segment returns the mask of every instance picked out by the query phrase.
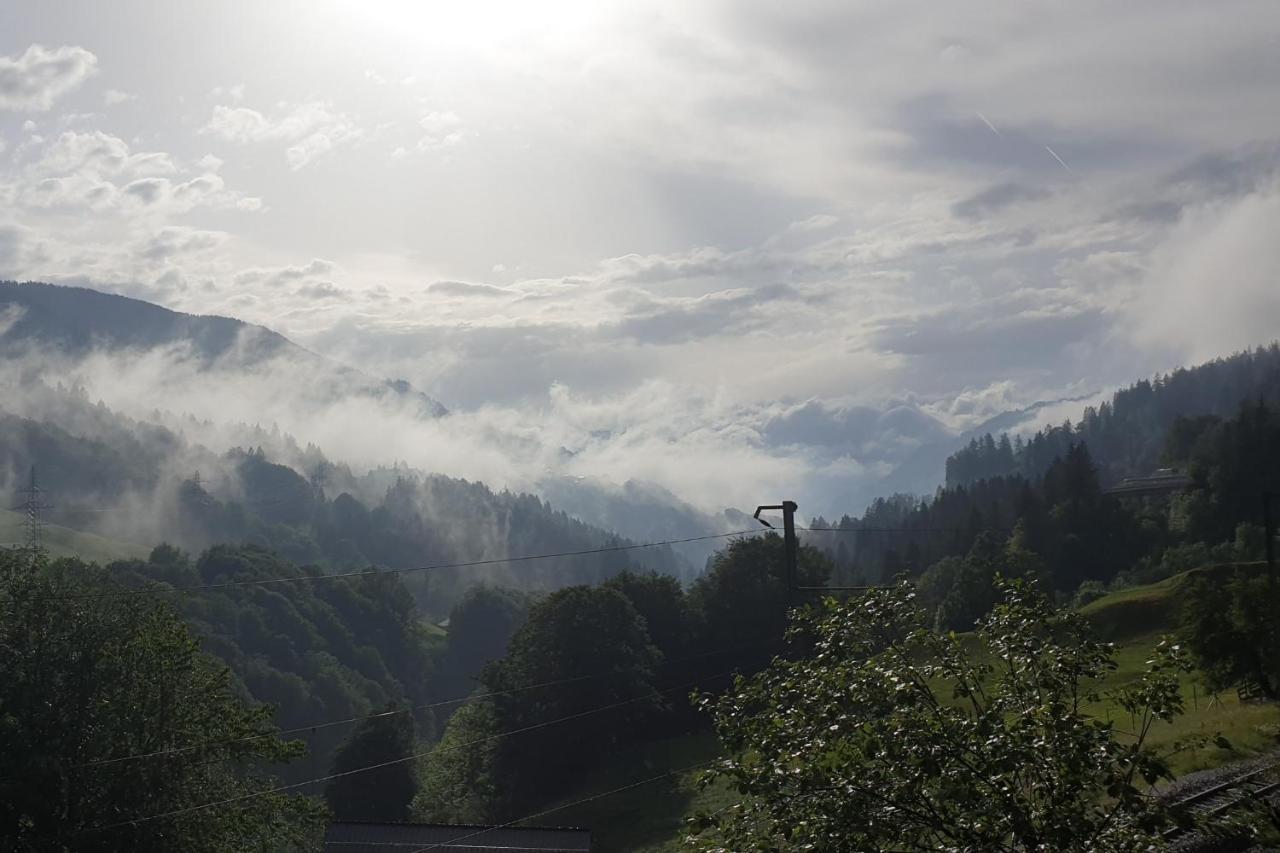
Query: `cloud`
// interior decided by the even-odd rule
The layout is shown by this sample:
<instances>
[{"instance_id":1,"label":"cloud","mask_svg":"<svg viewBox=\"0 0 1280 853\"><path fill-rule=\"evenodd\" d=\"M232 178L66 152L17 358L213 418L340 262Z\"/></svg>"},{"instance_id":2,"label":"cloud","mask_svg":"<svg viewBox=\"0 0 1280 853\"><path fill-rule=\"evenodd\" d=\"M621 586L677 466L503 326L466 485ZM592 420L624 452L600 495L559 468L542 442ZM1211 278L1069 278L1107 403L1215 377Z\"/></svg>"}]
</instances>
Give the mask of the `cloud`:
<instances>
[{"instance_id":1,"label":"cloud","mask_svg":"<svg viewBox=\"0 0 1280 853\"><path fill-rule=\"evenodd\" d=\"M32 44L20 56L0 56L0 109L43 112L49 110L57 99L77 88L96 71L97 57L89 51L77 46L63 46L50 50L38 44Z\"/></svg>"},{"instance_id":2,"label":"cloud","mask_svg":"<svg viewBox=\"0 0 1280 853\"><path fill-rule=\"evenodd\" d=\"M333 270L335 265L330 261L314 257L310 262L300 267L284 267L273 276L275 281L294 280L311 276L327 274Z\"/></svg>"},{"instance_id":3,"label":"cloud","mask_svg":"<svg viewBox=\"0 0 1280 853\"><path fill-rule=\"evenodd\" d=\"M0 263L10 268L16 266L29 234L28 229L13 223L0 223Z\"/></svg>"},{"instance_id":4,"label":"cloud","mask_svg":"<svg viewBox=\"0 0 1280 853\"><path fill-rule=\"evenodd\" d=\"M348 116L334 111L328 102L311 101L283 109L273 118L249 107L216 105L204 131L241 144L280 141L286 142L285 157L290 169L299 170L328 152L362 137L365 133Z\"/></svg>"},{"instance_id":5,"label":"cloud","mask_svg":"<svg viewBox=\"0 0 1280 853\"><path fill-rule=\"evenodd\" d=\"M0 168L0 198L23 224L14 246L0 258L6 276L100 287L167 304L209 300L217 291L216 282L227 275L226 263L215 250L230 242L232 233L176 223L174 219L195 210L243 211L261 207L261 200L228 187L221 176L201 169L207 164L188 164L163 151L137 150L120 138L97 130L64 132L51 139L31 134Z\"/></svg>"},{"instance_id":6,"label":"cloud","mask_svg":"<svg viewBox=\"0 0 1280 853\"><path fill-rule=\"evenodd\" d=\"M346 297L345 291L328 281L323 281L304 285L297 288L296 293L304 298L314 300L338 299Z\"/></svg>"},{"instance_id":7,"label":"cloud","mask_svg":"<svg viewBox=\"0 0 1280 853\"><path fill-rule=\"evenodd\" d=\"M428 286L427 291L434 295L465 297L494 298L509 298L517 294L508 289L486 284L480 284L455 281L437 281Z\"/></svg>"},{"instance_id":8,"label":"cloud","mask_svg":"<svg viewBox=\"0 0 1280 853\"><path fill-rule=\"evenodd\" d=\"M307 135L285 149L286 160L292 170L302 169L319 157L327 153L346 140L358 137L359 133L346 126L334 125Z\"/></svg>"},{"instance_id":9,"label":"cloud","mask_svg":"<svg viewBox=\"0 0 1280 853\"><path fill-rule=\"evenodd\" d=\"M419 151L423 151L451 147L461 142L465 134L460 117L452 111L431 111L422 117L417 124L426 132L418 140L416 147Z\"/></svg>"},{"instance_id":10,"label":"cloud","mask_svg":"<svg viewBox=\"0 0 1280 853\"><path fill-rule=\"evenodd\" d=\"M1141 199L1126 201L1117 215L1160 224L1173 224L1179 219L1185 209L1224 199L1243 197L1273 183L1280 174L1280 142L1253 143L1210 151L1199 155L1157 179L1155 187Z\"/></svg>"},{"instance_id":11,"label":"cloud","mask_svg":"<svg viewBox=\"0 0 1280 853\"><path fill-rule=\"evenodd\" d=\"M884 318L878 321L871 338L872 345L885 351L904 355L953 357L964 354L974 357L983 352L998 360L1013 360L1014 354L1025 355L1035 352L1040 359L1052 359L1057 350L1096 328L1102 319L1101 311L1077 306L1046 304L1042 307L1010 312L996 305L984 304L961 311L952 310Z\"/></svg>"},{"instance_id":12,"label":"cloud","mask_svg":"<svg viewBox=\"0 0 1280 853\"><path fill-rule=\"evenodd\" d=\"M800 301L805 297L794 288L786 285L772 285L758 288L723 291L686 299L669 299L634 308L630 316L617 323L617 331L644 344L659 345L683 342L714 335L742 335L770 324L766 307L787 301Z\"/></svg>"},{"instance_id":13,"label":"cloud","mask_svg":"<svg viewBox=\"0 0 1280 853\"><path fill-rule=\"evenodd\" d=\"M184 226L167 226L162 228L141 243L139 250L142 256L152 260L167 260L182 256L211 251L224 244L230 235L224 232L205 230Z\"/></svg>"},{"instance_id":14,"label":"cloud","mask_svg":"<svg viewBox=\"0 0 1280 853\"><path fill-rule=\"evenodd\" d=\"M271 268L263 268L259 267L242 270L235 275L234 280L237 285L264 283L275 286L299 281L329 274L336 268L333 262L319 258L315 258L303 265L295 265Z\"/></svg>"},{"instance_id":15,"label":"cloud","mask_svg":"<svg viewBox=\"0 0 1280 853\"><path fill-rule=\"evenodd\" d=\"M137 175L161 175L174 173L177 169L170 155L160 152L132 152L129 144L119 137L100 131L65 131L45 147L31 170L47 173L85 172L104 177L127 173Z\"/></svg>"},{"instance_id":16,"label":"cloud","mask_svg":"<svg viewBox=\"0 0 1280 853\"><path fill-rule=\"evenodd\" d=\"M902 358L901 379L918 392L937 394L997 379L1017 380L1026 394L1038 396L1065 396L1055 384L1077 381L1091 363L1106 365L1106 371L1095 368L1095 375L1114 382L1140 367L1132 355L1108 350L1117 331L1117 313L1079 294L1064 290L1025 288L983 299L900 315L884 315L866 325L866 345L874 351Z\"/></svg>"},{"instance_id":17,"label":"cloud","mask_svg":"<svg viewBox=\"0 0 1280 853\"><path fill-rule=\"evenodd\" d=\"M1131 303L1129 317L1141 342L1184 359L1205 359L1232 353L1248 346L1268 343L1280 337L1275 320L1280 315L1280 241L1276 241L1276 223L1280 221L1280 183L1274 183L1239 198L1201 205L1188 210L1166 239L1154 251L1136 299Z\"/></svg>"},{"instance_id":18,"label":"cloud","mask_svg":"<svg viewBox=\"0 0 1280 853\"><path fill-rule=\"evenodd\" d=\"M1022 202L1037 201L1048 197L1052 194L1047 190L1012 182L1006 182L992 186L952 205L952 213L957 217L969 219L978 218Z\"/></svg>"},{"instance_id":19,"label":"cloud","mask_svg":"<svg viewBox=\"0 0 1280 853\"><path fill-rule=\"evenodd\" d=\"M243 100L246 86L242 83L230 86L218 86L211 90L209 94L212 98L223 100L229 100L232 104L237 103Z\"/></svg>"},{"instance_id":20,"label":"cloud","mask_svg":"<svg viewBox=\"0 0 1280 853\"><path fill-rule=\"evenodd\" d=\"M169 183L166 179L156 178L143 178L131 182L123 187L123 192L140 200L145 204L152 204L168 194Z\"/></svg>"},{"instance_id":21,"label":"cloud","mask_svg":"<svg viewBox=\"0 0 1280 853\"><path fill-rule=\"evenodd\" d=\"M9 303L0 313L0 338L5 335L18 323L26 316L27 311L26 307L16 303ZM3 229L0 229L0 235L3 235ZM4 250L0 248L0 253Z\"/></svg>"},{"instance_id":22,"label":"cloud","mask_svg":"<svg viewBox=\"0 0 1280 853\"><path fill-rule=\"evenodd\" d=\"M560 440L592 463L698 490L696 461L633 458L694 434L710 460L781 458L801 474L800 489L834 471L870 479L934 429L920 413L954 431L999 410L1134 378L1199 354L1248 345L1275 310L1264 284L1273 269L1261 228L1278 168L1276 18L1266 0L1226 0L1221 8L1140 0L1109 10L990 3L959 7L814 0L803 12L764 0L727 4L670 4L651 16L588 14L583 33L520 40L457 65L432 52L412 70L371 34L377 70L364 78L324 41L291 42L301 67L332 69L332 76L269 78L230 49L198 70L175 68L171 89L188 98L181 108L166 97L130 115L129 137L94 136L99 118L65 141L57 113L12 136L0 169L0 204L24 225L13 268L123 287L196 311L228 313L281 326L315 349L415 382L471 416L468 426L538 446L514 468L545 464L540 449ZM272 215L255 226L236 212L265 204L249 191L270 195ZM211 81L243 78L263 100L245 102L243 86L207 92ZM154 22L136 18L137 43L160 43ZM289 171L320 168L324 180L300 181ZM209 147L225 158L191 162ZM628 407L645 414L627 427ZM288 40L286 29L256 31Z\"/></svg>"},{"instance_id":23,"label":"cloud","mask_svg":"<svg viewBox=\"0 0 1280 853\"><path fill-rule=\"evenodd\" d=\"M999 134L994 134L989 124L976 114L964 114L949 93L931 92L908 98L898 105L895 123L905 136L889 145L886 153L911 165L932 169L953 169L961 164L1000 173L1016 172L1025 179L1056 180L1069 177L1073 172L1124 168L1154 162L1166 162L1180 151L1178 145L1142 131L1110 127L1061 125L1043 118L1016 123L1001 123Z\"/></svg>"},{"instance_id":24,"label":"cloud","mask_svg":"<svg viewBox=\"0 0 1280 853\"><path fill-rule=\"evenodd\" d=\"M50 142L33 137L22 153L27 159L20 173L11 177L8 187L18 205L30 211L84 209L96 212L127 209L169 214L185 212L200 207L212 208L255 209L261 201L227 188L223 179L215 173L184 169L166 152L133 151L123 139L100 131L66 131Z\"/></svg>"},{"instance_id":25,"label":"cloud","mask_svg":"<svg viewBox=\"0 0 1280 853\"><path fill-rule=\"evenodd\" d=\"M793 232L810 232L828 229L840 222L839 217L828 214L816 214L816 215L791 223L786 230Z\"/></svg>"},{"instance_id":26,"label":"cloud","mask_svg":"<svg viewBox=\"0 0 1280 853\"><path fill-rule=\"evenodd\" d=\"M776 414L764 423L761 434L773 445L779 447L803 447L816 458L858 457L866 464L900 461L910 449L951 437L953 433L946 425L914 404L890 403L881 406L861 405L842 405L831 401L811 400Z\"/></svg>"},{"instance_id":27,"label":"cloud","mask_svg":"<svg viewBox=\"0 0 1280 853\"><path fill-rule=\"evenodd\" d=\"M286 138L306 129L297 130L288 120L273 124L259 111L244 107L232 107L218 104L204 129L230 141L241 143L255 142L275 138Z\"/></svg>"},{"instance_id":28,"label":"cloud","mask_svg":"<svg viewBox=\"0 0 1280 853\"><path fill-rule=\"evenodd\" d=\"M106 89L103 94L103 101L105 106L113 106L137 100L138 96L136 93L131 93L116 89Z\"/></svg>"},{"instance_id":29,"label":"cloud","mask_svg":"<svg viewBox=\"0 0 1280 853\"><path fill-rule=\"evenodd\" d=\"M999 414L1020 408L1025 403L1019 399L1015 382L1004 379L979 388L965 388L949 400L942 400L935 404L924 406L927 411L935 412L948 423L968 428Z\"/></svg>"},{"instance_id":30,"label":"cloud","mask_svg":"<svg viewBox=\"0 0 1280 853\"><path fill-rule=\"evenodd\" d=\"M730 252L714 246L703 246L683 252L644 255L630 254L608 259L601 264L603 272L611 281L651 284L691 279L711 279L727 277L744 277L755 279L784 271L794 258L785 258L754 248Z\"/></svg>"}]
</instances>

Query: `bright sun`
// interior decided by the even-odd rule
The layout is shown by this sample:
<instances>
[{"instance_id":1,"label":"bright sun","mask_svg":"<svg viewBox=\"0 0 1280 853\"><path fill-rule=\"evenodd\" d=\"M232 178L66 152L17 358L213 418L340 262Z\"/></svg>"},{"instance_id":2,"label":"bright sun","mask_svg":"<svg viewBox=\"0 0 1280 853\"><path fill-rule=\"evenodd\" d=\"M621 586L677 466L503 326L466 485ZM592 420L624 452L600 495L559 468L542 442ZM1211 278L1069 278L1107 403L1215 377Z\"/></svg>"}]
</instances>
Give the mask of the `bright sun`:
<instances>
[{"instance_id":1,"label":"bright sun","mask_svg":"<svg viewBox=\"0 0 1280 853\"><path fill-rule=\"evenodd\" d=\"M381 37L461 50L482 50L533 43L562 44L575 41L603 16L603 11L611 5L603 0L450 0L422 0L336 0L337 10L346 24L372 27Z\"/></svg>"}]
</instances>

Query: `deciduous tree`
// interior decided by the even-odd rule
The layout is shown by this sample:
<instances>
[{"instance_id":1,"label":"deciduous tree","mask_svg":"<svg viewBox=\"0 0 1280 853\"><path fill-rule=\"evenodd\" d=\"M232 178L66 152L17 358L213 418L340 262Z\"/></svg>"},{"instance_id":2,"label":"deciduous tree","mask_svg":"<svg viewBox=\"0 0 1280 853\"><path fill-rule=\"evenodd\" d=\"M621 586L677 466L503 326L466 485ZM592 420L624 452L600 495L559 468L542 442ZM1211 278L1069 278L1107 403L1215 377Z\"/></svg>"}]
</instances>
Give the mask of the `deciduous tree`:
<instances>
[{"instance_id":1,"label":"deciduous tree","mask_svg":"<svg viewBox=\"0 0 1280 853\"><path fill-rule=\"evenodd\" d=\"M233 693L228 670L206 656L167 603L154 596L124 594L96 566L70 561L28 563L24 556L4 551L0 561L0 707L0 848L11 850L144 851L226 851L290 849L312 843L323 826L324 809L306 797L271 790L277 783L260 768L299 757L303 746L276 738L270 707L247 708Z\"/></svg>"},{"instance_id":2,"label":"deciduous tree","mask_svg":"<svg viewBox=\"0 0 1280 853\"><path fill-rule=\"evenodd\" d=\"M1162 645L1142 680L1113 697L1137 722L1131 738L1088 711L1099 698L1096 682L1113 667L1110 647L1093 639L1078 614L1055 611L1031 585L1006 584L1002 601L980 623L972 641L933 631L910 586L872 591L859 600L830 601L801 620L795 630L813 645L811 654L791 660L782 658L723 697L702 700L715 713L719 735L732 754L706 781L725 780L745 796L733 807L698 819L694 845L711 850L904 851L1133 851L1150 849L1164 815L1145 787L1169 772L1146 742L1153 726L1182 712L1177 674L1184 665L1177 646Z\"/></svg>"}]
</instances>

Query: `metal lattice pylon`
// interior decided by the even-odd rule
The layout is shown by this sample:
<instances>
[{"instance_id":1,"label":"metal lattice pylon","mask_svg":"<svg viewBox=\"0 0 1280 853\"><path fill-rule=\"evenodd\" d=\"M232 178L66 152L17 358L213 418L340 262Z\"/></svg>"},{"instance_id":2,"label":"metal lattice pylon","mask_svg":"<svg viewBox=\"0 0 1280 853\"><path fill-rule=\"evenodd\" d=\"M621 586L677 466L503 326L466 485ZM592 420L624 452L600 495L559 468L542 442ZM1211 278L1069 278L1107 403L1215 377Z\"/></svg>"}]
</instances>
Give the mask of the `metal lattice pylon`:
<instances>
[{"instance_id":1,"label":"metal lattice pylon","mask_svg":"<svg viewBox=\"0 0 1280 853\"><path fill-rule=\"evenodd\" d=\"M44 491L38 483L34 464L30 470L29 481L22 491L25 499L20 507L24 514L24 523L25 545L26 549L33 553L43 550L43 512L51 507L44 502Z\"/></svg>"}]
</instances>

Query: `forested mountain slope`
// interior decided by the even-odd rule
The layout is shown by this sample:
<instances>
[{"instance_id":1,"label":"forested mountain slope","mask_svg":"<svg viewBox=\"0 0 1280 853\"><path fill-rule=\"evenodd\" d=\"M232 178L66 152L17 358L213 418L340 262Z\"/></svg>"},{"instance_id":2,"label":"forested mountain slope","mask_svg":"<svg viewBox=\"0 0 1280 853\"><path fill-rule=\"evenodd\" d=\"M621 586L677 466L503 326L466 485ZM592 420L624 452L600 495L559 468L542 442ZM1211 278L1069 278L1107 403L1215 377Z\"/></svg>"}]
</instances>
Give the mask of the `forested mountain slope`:
<instances>
[{"instance_id":1,"label":"forested mountain slope","mask_svg":"<svg viewBox=\"0 0 1280 853\"><path fill-rule=\"evenodd\" d=\"M1243 399L1280 403L1280 344L1273 344L1138 382L1116 392L1110 402L1085 409L1080 422L1043 429L1030 438L985 435L972 439L968 446L946 460L946 486L955 487L994 477L1017 475L1032 479L1042 476L1056 457L1061 456L1073 442L1087 443L1104 484L1112 484L1125 477L1146 475L1161 464L1165 438L1176 418L1190 416L1231 417Z\"/></svg>"},{"instance_id":2,"label":"forested mountain slope","mask_svg":"<svg viewBox=\"0 0 1280 853\"><path fill-rule=\"evenodd\" d=\"M615 547L630 541L579 521L528 494L495 492L484 485L395 466L356 473L343 464L330 462L318 447L303 447L281 432L242 424L231 429L245 444L218 453L187 435L202 433L199 421L157 415L157 420L132 418L90 401L83 391L35 382L11 390L10 402L20 396L26 417L5 412L0 402L0 473L12 506L18 504L33 466L47 503L46 519L59 525L147 546L166 540L194 551L219 543L256 543L296 562L331 569L375 567L404 568ZM461 573L444 570L417 573L406 581L426 613L442 619L468 586L485 580L527 590L551 590L568 584L600 581L630 566L675 573L688 568L666 547L623 553L606 553L514 564L496 564Z\"/></svg>"},{"instance_id":3,"label":"forested mountain slope","mask_svg":"<svg viewBox=\"0 0 1280 853\"><path fill-rule=\"evenodd\" d=\"M56 348L71 355L82 355L95 348L142 349L186 343L210 363L226 355L246 340L252 345L243 355L246 361L267 358L289 349L300 349L276 332L227 317L192 315L168 310L147 302L84 288L51 285L42 283L0 281L0 310L5 311L7 327L3 338L4 348L8 353L30 344Z\"/></svg>"},{"instance_id":4,"label":"forested mountain slope","mask_svg":"<svg viewBox=\"0 0 1280 853\"><path fill-rule=\"evenodd\" d=\"M494 491L484 485L416 470L387 459L354 471L312 444L301 445L275 424L332 421L332 435L360 429L362 419L376 411L381 424L403 426L449 416L440 404L400 381L381 380L330 361L270 330L225 317L194 316L91 289L0 281L0 487L16 506L33 469L49 505L47 521L146 547L168 541L194 551L219 543L256 543L296 562L331 569L371 566L401 568L613 547L628 542L609 531L577 520L531 495ZM658 547L624 560L610 553L515 565L496 564L462 576L443 571L413 576L408 583L426 613L442 619L468 585L486 580L532 591L603 579L633 565L688 575L693 565ZM128 401L109 405L99 398L124 385L130 389L110 399Z\"/></svg>"},{"instance_id":5,"label":"forested mountain slope","mask_svg":"<svg viewBox=\"0 0 1280 853\"><path fill-rule=\"evenodd\" d=\"M259 547L217 546L194 558L170 546L159 546L146 560L117 561L103 569L112 579L133 588L178 588L229 583L242 585L166 596L201 641L202 649L229 665L237 688L250 702L274 705L276 724L285 729L305 728L316 723L348 719L389 707L411 708L441 697L434 675L435 659L444 641L423 622L406 585L393 573L314 581L320 570L299 568ZM315 767L327 767L331 753L350 734L349 727L334 726L301 733L315 759L312 767L301 765L291 769L292 775L308 776ZM427 712L417 715L420 728L427 737L435 730L432 715Z\"/></svg>"},{"instance_id":6,"label":"forested mountain slope","mask_svg":"<svg viewBox=\"0 0 1280 853\"><path fill-rule=\"evenodd\" d=\"M1280 489L1280 380L1280 347L1275 344L1129 386L1097 409L1086 409L1080 421L1046 429L1027 439L985 436L948 460L948 484L928 499L902 494L877 499L862 516L815 520L805 538L832 556L842 581L880 583L904 572L919 576L924 590L941 601L953 596L945 616L962 625L982 608L994 572L1042 575L1065 597L1084 584L1108 584L1157 579L1212 559L1256 559L1262 554L1261 494ZM1159 466L1179 467L1191 476L1191 486L1177 495L1150 498L1119 498L1106 491L1125 476L1146 475Z\"/></svg>"},{"instance_id":7,"label":"forested mountain slope","mask_svg":"<svg viewBox=\"0 0 1280 853\"><path fill-rule=\"evenodd\" d=\"M307 377L306 388L282 389L303 392L306 399L339 399L348 395L393 399L412 404L422 416L436 417L445 414L444 406L399 380L381 380L331 361L296 344L272 330L228 317L193 315L169 310L148 302L89 289L32 282L0 281L0 354L23 362L26 369L56 371L65 364L94 355L132 355L159 352L200 372L240 372L273 369Z\"/></svg>"}]
</instances>

